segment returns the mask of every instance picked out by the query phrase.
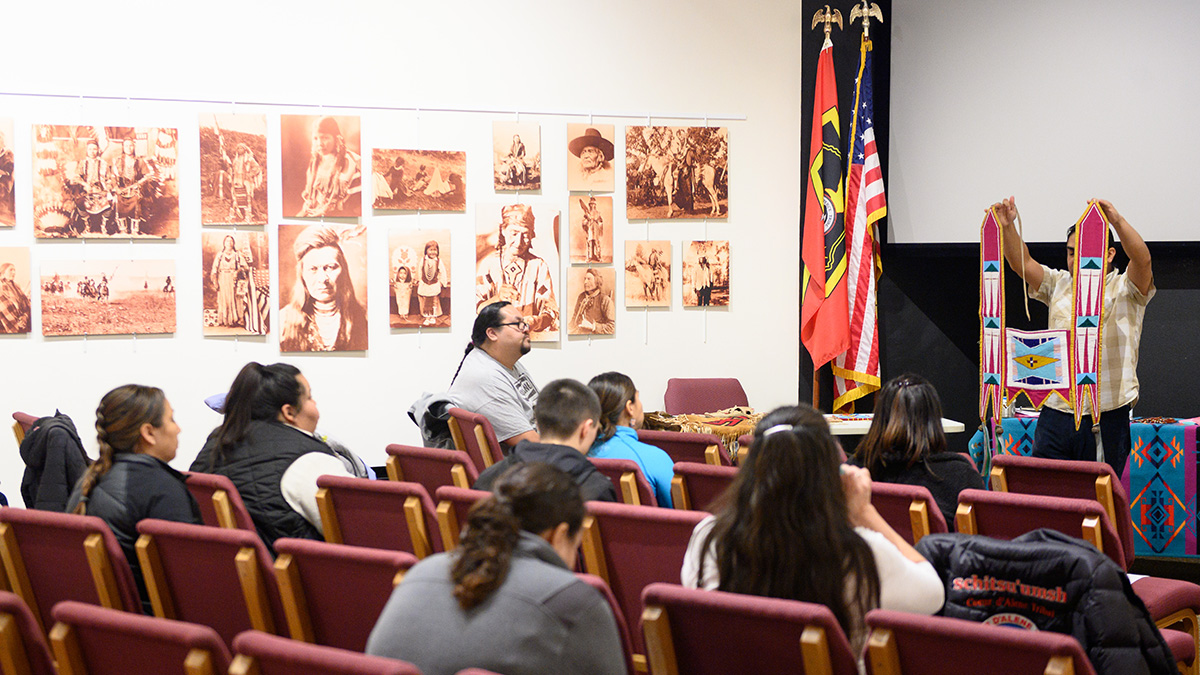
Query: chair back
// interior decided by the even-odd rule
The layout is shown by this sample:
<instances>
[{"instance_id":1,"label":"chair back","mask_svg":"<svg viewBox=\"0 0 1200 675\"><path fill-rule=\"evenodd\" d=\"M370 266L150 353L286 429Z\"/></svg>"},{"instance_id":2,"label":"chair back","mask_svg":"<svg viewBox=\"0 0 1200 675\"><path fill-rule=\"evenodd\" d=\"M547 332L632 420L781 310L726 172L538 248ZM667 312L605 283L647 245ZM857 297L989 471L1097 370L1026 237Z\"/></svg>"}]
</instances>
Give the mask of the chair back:
<instances>
[{"instance_id":1,"label":"chair back","mask_svg":"<svg viewBox=\"0 0 1200 675\"><path fill-rule=\"evenodd\" d=\"M1038 528L1049 528L1073 537L1084 539L1098 548L1125 570L1125 558L1122 544L1113 525L1103 507L1094 500L1089 500L1027 495L1014 493L970 489L960 492L956 521L957 532L982 535L999 539L1009 540Z\"/></svg>"},{"instance_id":2,"label":"chair back","mask_svg":"<svg viewBox=\"0 0 1200 675\"><path fill-rule=\"evenodd\" d=\"M177 673L181 675L226 673L231 659L228 648L213 629L206 626L108 609L76 602L66 601L55 606L53 614L57 622L51 633L51 642L62 675L114 675L130 673Z\"/></svg>"},{"instance_id":3,"label":"chair back","mask_svg":"<svg viewBox=\"0 0 1200 675\"><path fill-rule=\"evenodd\" d=\"M246 530L257 533L256 527L236 487L228 477L222 475L196 472L186 472L186 486L200 508L202 519L205 525Z\"/></svg>"},{"instance_id":4,"label":"chair back","mask_svg":"<svg viewBox=\"0 0 1200 675\"><path fill-rule=\"evenodd\" d=\"M456 449L467 453L474 463L477 470L482 471L504 457L492 425L485 416L452 406L447 411L450 416L449 425Z\"/></svg>"},{"instance_id":5,"label":"chair back","mask_svg":"<svg viewBox=\"0 0 1200 675\"><path fill-rule=\"evenodd\" d=\"M447 486L439 488L435 493L437 504L436 511L438 524L438 528L444 551L454 550L458 545L461 529L467 523L467 516L472 506L477 502L492 495L489 491L459 488Z\"/></svg>"},{"instance_id":6,"label":"chair back","mask_svg":"<svg viewBox=\"0 0 1200 675\"><path fill-rule=\"evenodd\" d=\"M369 635L392 592L407 570L417 563L417 558L408 553L301 539L284 538L276 541L277 558L274 569L291 637L297 640L360 652L364 651Z\"/></svg>"},{"instance_id":7,"label":"chair back","mask_svg":"<svg viewBox=\"0 0 1200 675\"><path fill-rule=\"evenodd\" d=\"M666 413L670 415L708 413L736 406L748 406L748 399L739 381L735 378L669 378L664 395L664 405Z\"/></svg>"},{"instance_id":8,"label":"chair back","mask_svg":"<svg viewBox=\"0 0 1200 675\"><path fill-rule=\"evenodd\" d=\"M124 553L107 524L97 517L0 506L0 555L3 559L5 589L16 593L32 611L44 633L53 626L51 611L54 605L65 600L74 600L125 611L140 612L141 604L134 578Z\"/></svg>"},{"instance_id":9,"label":"chair back","mask_svg":"<svg viewBox=\"0 0 1200 675\"><path fill-rule=\"evenodd\" d=\"M0 672L4 675L57 675L46 637L29 607L16 594L0 590L0 656Z\"/></svg>"},{"instance_id":10,"label":"chair back","mask_svg":"<svg viewBox=\"0 0 1200 675\"><path fill-rule=\"evenodd\" d=\"M1017 630L953 618L920 615L890 610L873 610L866 615L869 632L866 663L869 675L956 675L965 671L964 664L970 663L969 672L980 675L1038 675L1054 673L1073 673L1077 675L1093 675L1095 671L1078 641L1069 635L1045 631Z\"/></svg>"},{"instance_id":11,"label":"chair back","mask_svg":"<svg viewBox=\"0 0 1200 675\"><path fill-rule=\"evenodd\" d=\"M629 629L622 612L611 590L602 578L595 575L577 572L576 576L599 592L607 602L612 612L625 657L627 674L632 675L635 671L632 646Z\"/></svg>"},{"instance_id":12,"label":"chair back","mask_svg":"<svg viewBox=\"0 0 1200 675\"><path fill-rule=\"evenodd\" d=\"M386 465L389 479L393 481L415 482L421 484L431 496L441 486L454 486L462 488L470 488L478 478L478 471L472 459L464 451L391 444L386 449L388 456Z\"/></svg>"},{"instance_id":13,"label":"chair back","mask_svg":"<svg viewBox=\"0 0 1200 675\"><path fill-rule=\"evenodd\" d=\"M368 655L339 648L310 644L257 631L247 631L237 636L234 642L235 656L229 670L229 675L421 675L421 671L412 664L398 660Z\"/></svg>"},{"instance_id":14,"label":"chair back","mask_svg":"<svg viewBox=\"0 0 1200 675\"><path fill-rule=\"evenodd\" d=\"M894 528L899 535L914 545L924 536L931 533L944 533L949 530L944 516L929 490L925 486L900 484L872 481L871 503L885 520Z\"/></svg>"},{"instance_id":15,"label":"chair back","mask_svg":"<svg viewBox=\"0 0 1200 675\"><path fill-rule=\"evenodd\" d=\"M672 481L672 490L673 504L676 509L684 509L710 511L714 500L724 492L732 483L738 471L736 467L720 466L690 462L675 462L674 467L674 477Z\"/></svg>"},{"instance_id":16,"label":"chair back","mask_svg":"<svg viewBox=\"0 0 1200 675\"><path fill-rule=\"evenodd\" d=\"M264 544L256 533L240 529L221 528L145 518L136 525L141 536L136 546L150 601L156 616L210 626L228 645L239 632L253 628L274 632L286 630L286 621L276 583L269 583L273 578L273 562Z\"/></svg>"},{"instance_id":17,"label":"chair back","mask_svg":"<svg viewBox=\"0 0 1200 675\"><path fill-rule=\"evenodd\" d=\"M731 466L732 462L722 440L717 435L685 432L640 429L637 433L639 441L661 448L675 462L692 462L726 466Z\"/></svg>"},{"instance_id":18,"label":"chair back","mask_svg":"<svg viewBox=\"0 0 1200 675\"><path fill-rule=\"evenodd\" d=\"M430 496L419 483L387 481L328 475L324 475L317 478L318 491L317 496L326 541L330 542L407 552L421 558L442 550L440 539L435 536L437 525L434 505Z\"/></svg>"},{"instance_id":19,"label":"chair back","mask_svg":"<svg viewBox=\"0 0 1200 675\"><path fill-rule=\"evenodd\" d=\"M1001 454L993 457L990 479L993 490L1028 494L1096 500L1104 507L1117 530L1123 546L1126 568L1132 563L1134 556L1134 538L1129 499L1121 482L1110 465L1104 462L1072 461Z\"/></svg>"},{"instance_id":20,"label":"chair back","mask_svg":"<svg viewBox=\"0 0 1200 675\"><path fill-rule=\"evenodd\" d=\"M592 464L618 488L623 503L632 505L659 506L653 489L646 478L637 462L626 459L588 457Z\"/></svg>"},{"instance_id":21,"label":"chair back","mask_svg":"<svg viewBox=\"0 0 1200 675\"><path fill-rule=\"evenodd\" d=\"M18 446L23 442L25 436L32 427L38 418L32 415L22 412L17 411L12 413L12 418L14 419L13 430Z\"/></svg>"},{"instance_id":22,"label":"chair back","mask_svg":"<svg viewBox=\"0 0 1200 675\"><path fill-rule=\"evenodd\" d=\"M646 586L654 582L675 583L679 581L685 551L695 526L709 514L701 512L591 501L587 503L588 513L584 520L583 550L585 571L600 577L608 584L629 626L637 626L641 612L641 593ZM636 663L643 663L645 648L640 635L632 632L631 637Z\"/></svg>"},{"instance_id":23,"label":"chair back","mask_svg":"<svg viewBox=\"0 0 1200 675\"><path fill-rule=\"evenodd\" d=\"M760 675L787 674L857 675L857 662L846 636L829 609L821 605L797 601L687 588L675 584L654 583L645 588L642 620L651 671L655 675L711 675L751 671Z\"/></svg>"}]
</instances>

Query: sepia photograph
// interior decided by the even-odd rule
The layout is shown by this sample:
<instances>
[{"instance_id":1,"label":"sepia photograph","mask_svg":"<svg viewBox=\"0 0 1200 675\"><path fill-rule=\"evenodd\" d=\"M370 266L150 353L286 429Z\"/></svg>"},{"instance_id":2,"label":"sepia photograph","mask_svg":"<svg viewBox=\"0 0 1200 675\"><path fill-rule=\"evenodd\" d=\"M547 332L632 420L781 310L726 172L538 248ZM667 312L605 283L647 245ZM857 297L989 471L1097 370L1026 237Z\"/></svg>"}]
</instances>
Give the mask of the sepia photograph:
<instances>
[{"instance_id":1,"label":"sepia photograph","mask_svg":"<svg viewBox=\"0 0 1200 675\"><path fill-rule=\"evenodd\" d=\"M382 149L377 148L372 151L373 190L374 194L373 208L380 210L412 210L465 212L466 152L453 151Z\"/></svg>"},{"instance_id":2,"label":"sepia photograph","mask_svg":"<svg viewBox=\"0 0 1200 675\"><path fill-rule=\"evenodd\" d=\"M559 211L552 206L513 204L509 205L477 205L476 230L476 311L490 303L502 300L509 301L520 311L528 325L532 341L558 341L560 331L560 314L558 300L558 288L560 252L558 235Z\"/></svg>"},{"instance_id":3,"label":"sepia photograph","mask_svg":"<svg viewBox=\"0 0 1200 675\"><path fill-rule=\"evenodd\" d=\"M11 118L0 118L0 228L15 226L15 202L13 173L14 167L13 136L13 122Z\"/></svg>"},{"instance_id":4,"label":"sepia photograph","mask_svg":"<svg viewBox=\"0 0 1200 675\"><path fill-rule=\"evenodd\" d=\"M281 115L281 149L282 207L286 217L340 217L355 218L362 215L362 192L360 118L356 116Z\"/></svg>"},{"instance_id":5,"label":"sepia photograph","mask_svg":"<svg viewBox=\"0 0 1200 675\"><path fill-rule=\"evenodd\" d=\"M683 301L684 307L711 306L728 306L730 302L730 246L728 240L716 241L687 241L683 245L681 266Z\"/></svg>"},{"instance_id":6,"label":"sepia photograph","mask_svg":"<svg viewBox=\"0 0 1200 675\"><path fill-rule=\"evenodd\" d=\"M585 264L590 263L611 264L613 260L613 239L612 235L613 201L612 196L573 196L569 202L570 254L570 262L574 264Z\"/></svg>"},{"instance_id":7,"label":"sepia photograph","mask_svg":"<svg viewBox=\"0 0 1200 675\"><path fill-rule=\"evenodd\" d=\"M615 333L616 304L615 299L615 267L576 267L568 270L568 296L571 300L569 308L568 335L611 335Z\"/></svg>"},{"instance_id":8,"label":"sepia photograph","mask_svg":"<svg viewBox=\"0 0 1200 675\"><path fill-rule=\"evenodd\" d=\"M518 122L494 121L493 129L494 186L496 191L541 190L541 172L540 125L535 122L524 123Z\"/></svg>"},{"instance_id":9,"label":"sepia photograph","mask_svg":"<svg viewBox=\"0 0 1200 675\"><path fill-rule=\"evenodd\" d=\"M202 234L203 334L207 336L242 335L267 335L270 327L270 278L268 237L266 233L254 231L224 231L206 230Z\"/></svg>"},{"instance_id":10,"label":"sepia photograph","mask_svg":"<svg viewBox=\"0 0 1200 675\"><path fill-rule=\"evenodd\" d=\"M72 261L43 261L41 267L42 335L47 336L170 334L176 331L175 260L100 260Z\"/></svg>"},{"instance_id":11,"label":"sepia photograph","mask_svg":"<svg viewBox=\"0 0 1200 675\"><path fill-rule=\"evenodd\" d=\"M671 241L625 241L625 301L627 307L669 307L671 303Z\"/></svg>"},{"instance_id":12,"label":"sepia photograph","mask_svg":"<svg viewBox=\"0 0 1200 675\"><path fill-rule=\"evenodd\" d=\"M451 326L451 300L450 229L409 231L393 230L389 237L389 279L390 297L389 324L391 328L407 328L426 327L447 328Z\"/></svg>"},{"instance_id":13,"label":"sepia photograph","mask_svg":"<svg viewBox=\"0 0 1200 675\"><path fill-rule=\"evenodd\" d=\"M176 172L178 133L174 128L33 125L33 193L34 235L39 238L131 238L176 239L179 232L179 202Z\"/></svg>"},{"instance_id":14,"label":"sepia photograph","mask_svg":"<svg viewBox=\"0 0 1200 675\"><path fill-rule=\"evenodd\" d=\"M0 334L16 334L29 333L31 329L30 278L30 249L26 247L0 247Z\"/></svg>"},{"instance_id":15,"label":"sepia photograph","mask_svg":"<svg viewBox=\"0 0 1200 675\"><path fill-rule=\"evenodd\" d=\"M266 116L202 113L199 118L201 226L234 224L265 225L267 221L268 190L267 171Z\"/></svg>"},{"instance_id":16,"label":"sepia photograph","mask_svg":"<svg viewBox=\"0 0 1200 675\"><path fill-rule=\"evenodd\" d=\"M613 125L567 124L568 140L568 190L576 191L612 192L615 188L615 173L613 165L615 154L615 129Z\"/></svg>"},{"instance_id":17,"label":"sepia photograph","mask_svg":"<svg viewBox=\"0 0 1200 675\"><path fill-rule=\"evenodd\" d=\"M283 352L364 351L368 348L367 310L367 239L365 226L360 224L317 223L310 225L282 224L278 227L280 308L279 321L280 348Z\"/></svg>"},{"instance_id":18,"label":"sepia photograph","mask_svg":"<svg viewBox=\"0 0 1200 675\"><path fill-rule=\"evenodd\" d=\"M728 152L727 127L683 127L631 126L626 128L626 171L627 219L724 218L728 216L728 187L727 164Z\"/></svg>"}]
</instances>

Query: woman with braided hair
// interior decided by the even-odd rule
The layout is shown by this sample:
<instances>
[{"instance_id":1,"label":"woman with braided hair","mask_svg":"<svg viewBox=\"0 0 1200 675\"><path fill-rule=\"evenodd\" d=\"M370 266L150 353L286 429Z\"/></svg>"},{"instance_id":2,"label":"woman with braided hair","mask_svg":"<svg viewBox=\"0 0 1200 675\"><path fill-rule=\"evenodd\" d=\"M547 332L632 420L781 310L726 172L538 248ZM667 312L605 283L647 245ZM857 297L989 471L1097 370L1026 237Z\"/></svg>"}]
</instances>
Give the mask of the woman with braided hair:
<instances>
[{"instance_id":1,"label":"woman with braided hair","mask_svg":"<svg viewBox=\"0 0 1200 675\"><path fill-rule=\"evenodd\" d=\"M477 503L471 510L457 550L428 557L411 569L391 596L368 640L366 653L409 661L428 675L451 675L470 666L513 675L532 675L553 672L580 675L625 673L625 662L613 615L606 599L572 573L581 539L585 508L578 487L568 474L545 463L519 463L498 479L492 496Z\"/></svg>"},{"instance_id":2,"label":"woman with braided hair","mask_svg":"<svg viewBox=\"0 0 1200 675\"><path fill-rule=\"evenodd\" d=\"M186 488L184 475L167 464L176 454L180 429L173 418L173 411L162 390L152 387L129 384L113 389L103 397L96 411L96 427L99 446L99 457L81 478L68 501L67 512L96 516L107 522L119 542L134 573L145 612L151 611L135 548L138 537L137 523L146 517L202 525L199 508Z\"/></svg>"}]
</instances>

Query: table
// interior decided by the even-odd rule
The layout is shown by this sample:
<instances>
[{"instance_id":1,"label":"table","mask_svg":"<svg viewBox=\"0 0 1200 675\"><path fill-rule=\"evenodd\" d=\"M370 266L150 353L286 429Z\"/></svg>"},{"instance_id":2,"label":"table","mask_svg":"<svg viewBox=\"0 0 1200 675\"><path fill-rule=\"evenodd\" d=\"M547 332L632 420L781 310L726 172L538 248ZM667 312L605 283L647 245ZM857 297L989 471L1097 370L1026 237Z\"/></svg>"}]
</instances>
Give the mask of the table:
<instances>
[{"instance_id":1,"label":"table","mask_svg":"<svg viewBox=\"0 0 1200 675\"><path fill-rule=\"evenodd\" d=\"M873 413L860 413L858 414L826 414L825 417L830 426L831 434L836 435L866 435L871 425L873 417ZM942 425L945 433L959 433L965 431L965 424L942 417Z\"/></svg>"}]
</instances>

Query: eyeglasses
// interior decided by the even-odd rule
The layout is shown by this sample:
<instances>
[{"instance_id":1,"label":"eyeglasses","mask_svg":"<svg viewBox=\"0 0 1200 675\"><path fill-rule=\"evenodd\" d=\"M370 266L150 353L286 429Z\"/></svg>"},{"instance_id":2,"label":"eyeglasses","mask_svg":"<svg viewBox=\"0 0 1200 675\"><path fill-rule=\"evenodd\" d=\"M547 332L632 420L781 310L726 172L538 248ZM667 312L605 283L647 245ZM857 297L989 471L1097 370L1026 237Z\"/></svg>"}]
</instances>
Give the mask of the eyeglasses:
<instances>
[{"instance_id":1,"label":"eyeglasses","mask_svg":"<svg viewBox=\"0 0 1200 675\"><path fill-rule=\"evenodd\" d=\"M523 332L527 331L529 328L529 324L523 320L518 321L502 323L498 324L500 326L515 326L518 331Z\"/></svg>"}]
</instances>

